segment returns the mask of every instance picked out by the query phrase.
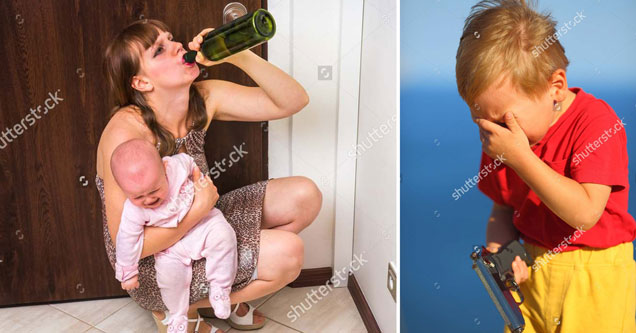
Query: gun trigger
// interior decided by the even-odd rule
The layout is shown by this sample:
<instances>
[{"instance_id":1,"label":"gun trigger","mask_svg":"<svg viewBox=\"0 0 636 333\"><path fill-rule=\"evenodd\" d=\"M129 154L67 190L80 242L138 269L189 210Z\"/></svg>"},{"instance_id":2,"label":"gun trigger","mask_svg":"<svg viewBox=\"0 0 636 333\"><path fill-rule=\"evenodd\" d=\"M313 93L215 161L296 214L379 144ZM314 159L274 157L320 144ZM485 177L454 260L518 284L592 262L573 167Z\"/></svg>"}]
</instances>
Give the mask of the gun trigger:
<instances>
[{"instance_id":1,"label":"gun trigger","mask_svg":"<svg viewBox=\"0 0 636 333\"><path fill-rule=\"evenodd\" d=\"M514 292L518 292L520 289L519 285L517 284L515 280L511 280L510 285L511 283L511 290L516 291Z\"/></svg>"}]
</instances>

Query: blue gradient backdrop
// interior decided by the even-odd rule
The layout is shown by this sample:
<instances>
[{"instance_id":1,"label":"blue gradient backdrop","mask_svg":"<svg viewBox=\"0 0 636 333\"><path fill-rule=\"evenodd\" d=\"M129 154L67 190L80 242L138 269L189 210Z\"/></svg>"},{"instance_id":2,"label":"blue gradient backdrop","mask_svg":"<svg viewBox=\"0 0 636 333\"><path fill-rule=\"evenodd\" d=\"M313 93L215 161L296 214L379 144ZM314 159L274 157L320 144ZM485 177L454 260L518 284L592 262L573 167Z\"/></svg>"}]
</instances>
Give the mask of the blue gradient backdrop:
<instances>
[{"instance_id":1,"label":"blue gradient backdrop","mask_svg":"<svg viewBox=\"0 0 636 333\"><path fill-rule=\"evenodd\" d=\"M476 127L471 121L468 108L457 93L454 75L455 55L464 20L475 1L425 1L401 0L401 320L402 332L502 332L503 322L471 267L469 254L474 244L484 244L486 221L492 205L491 201L474 188L455 202L451 196L455 188L459 188L466 179L477 174L481 150ZM630 156L630 182L631 186L630 213L636 215L636 195L633 190L636 184L636 131L629 125L636 124L636 0L606 1L539 1L539 11L549 10L560 25L582 12L585 18L560 39L569 58L568 81L570 86L579 87L608 102L625 122Z\"/></svg>"}]
</instances>

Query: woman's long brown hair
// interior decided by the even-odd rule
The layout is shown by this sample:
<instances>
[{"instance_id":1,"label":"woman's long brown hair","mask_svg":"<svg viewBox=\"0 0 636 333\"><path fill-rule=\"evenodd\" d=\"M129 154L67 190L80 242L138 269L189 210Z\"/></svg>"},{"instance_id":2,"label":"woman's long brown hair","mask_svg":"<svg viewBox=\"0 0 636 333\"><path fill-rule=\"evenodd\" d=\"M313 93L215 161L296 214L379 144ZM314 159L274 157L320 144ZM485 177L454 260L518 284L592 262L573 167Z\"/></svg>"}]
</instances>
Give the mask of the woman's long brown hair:
<instances>
[{"instance_id":1,"label":"woman's long brown hair","mask_svg":"<svg viewBox=\"0 0 636 333\"><path fill-rule=\"evenodd\" d=\"M132 22L109 43L104 54L104 72L108 83L110 94L114 99L115 105L110 114L110 118L123 107L133 105L138 108L145 123L154 135L159 146L160 156L172 155L175 149L175 138L171 133L158 123L154 111L148 104L142 93L131 86L133 76L137 75L140 69L141 47L145 50L151 47L159 36L159 31L169 31L168 27L161 21L150 19ZM190 85L187 118L193 119L192 130L202 130L207 122L207 116L204 99L194 85Z\"/></svg>"}]
</instances>

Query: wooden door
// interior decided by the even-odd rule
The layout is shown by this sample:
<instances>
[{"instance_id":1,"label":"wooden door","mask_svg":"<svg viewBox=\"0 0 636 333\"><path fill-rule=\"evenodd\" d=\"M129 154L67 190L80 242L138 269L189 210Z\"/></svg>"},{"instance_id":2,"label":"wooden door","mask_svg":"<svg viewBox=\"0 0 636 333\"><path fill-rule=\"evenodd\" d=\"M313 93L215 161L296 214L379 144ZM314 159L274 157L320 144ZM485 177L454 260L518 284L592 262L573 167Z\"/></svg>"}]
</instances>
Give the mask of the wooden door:
<instances>
[{"instance_id":1,"label":"wooden door","mask_svg":"<svg viewBox=\"0 0 636 333\"><path fill-rule=\"evenodd\" d=\"M0 57L4 62L0 77L0 306L98 298L126 295L121 289L107 260L102 237L101 204L94 182L96 147L111 107L101 66L103 52L108 42L127 24L138 19L152 18L164 21L170 27L175 38L187 47L187 42L204 28L222 25L222 10L228 1L157 1L27 0L22 1L0 1ZM207 134L206 153L210 166L228 156L231 148L245 142L243 149L249 152L214 181L221 193L267 178L267 123L214 122ZM206 70L200 77L224 79L247 85L254 85L247 75L230 65L224 64ZM243 0L249 11L266 6L266 0ZM257 47L254 52L266 58L266 47Z\"/></svg>"}]
</instances>

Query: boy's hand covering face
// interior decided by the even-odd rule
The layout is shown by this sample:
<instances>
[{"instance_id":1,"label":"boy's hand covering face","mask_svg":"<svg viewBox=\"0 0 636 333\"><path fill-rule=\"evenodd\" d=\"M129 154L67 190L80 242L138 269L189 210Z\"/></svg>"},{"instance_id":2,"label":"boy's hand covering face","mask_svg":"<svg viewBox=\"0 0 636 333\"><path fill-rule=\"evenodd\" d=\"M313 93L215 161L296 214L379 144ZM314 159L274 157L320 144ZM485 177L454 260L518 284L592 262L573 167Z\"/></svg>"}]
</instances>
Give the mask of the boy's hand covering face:
<instances>
[{"instance_id":1,"label":"boy's hand covering face","mask_svg":"<svg viewBox=\"0 0 636 333\"><path fill-rule=\"evenodd\" d=\"M482 150L490 157L495 159L502 155L506 157L503 163L512 162L523 154L531 151L528 138L518 123L517 117L511 112L507 112L504 116L505 125L501 125L497 123L481 118L474 118L475 123L479 126L480 139L482 143Z\"/></svg>"}]
</instances>

